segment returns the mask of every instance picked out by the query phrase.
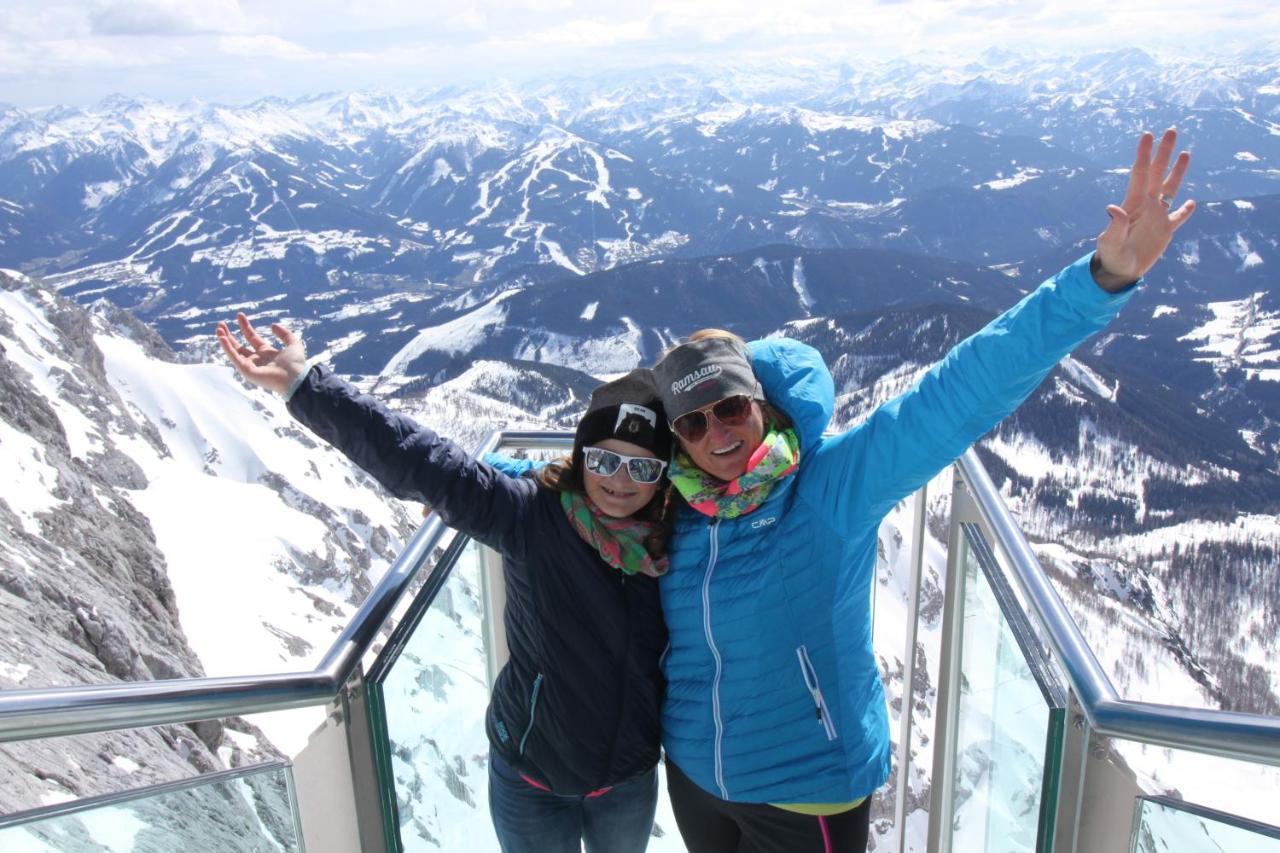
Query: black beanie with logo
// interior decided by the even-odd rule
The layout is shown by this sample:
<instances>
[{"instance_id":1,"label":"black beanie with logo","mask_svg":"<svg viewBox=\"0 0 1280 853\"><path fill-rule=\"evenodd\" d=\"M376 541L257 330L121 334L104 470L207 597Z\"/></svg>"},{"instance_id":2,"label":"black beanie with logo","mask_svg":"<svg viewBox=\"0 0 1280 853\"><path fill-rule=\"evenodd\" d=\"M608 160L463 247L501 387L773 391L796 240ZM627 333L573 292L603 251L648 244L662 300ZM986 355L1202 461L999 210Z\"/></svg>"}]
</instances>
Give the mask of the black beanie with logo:
<instances>
[{"instance_id":1,"label":"black beanie with logo","mask_svg":"<svg viewBox=\"0 0 1280 853\"><path fill-rule=\"evenodd\" d=\"M582 466L582 449L608 439L619 439L646 449L662 460L670 459L672 437L651 369L638 368L615 380L601 385L593 391L588 409L579 422L576 431L572 458L575 468Z\"/></svg>"}]
</instances>

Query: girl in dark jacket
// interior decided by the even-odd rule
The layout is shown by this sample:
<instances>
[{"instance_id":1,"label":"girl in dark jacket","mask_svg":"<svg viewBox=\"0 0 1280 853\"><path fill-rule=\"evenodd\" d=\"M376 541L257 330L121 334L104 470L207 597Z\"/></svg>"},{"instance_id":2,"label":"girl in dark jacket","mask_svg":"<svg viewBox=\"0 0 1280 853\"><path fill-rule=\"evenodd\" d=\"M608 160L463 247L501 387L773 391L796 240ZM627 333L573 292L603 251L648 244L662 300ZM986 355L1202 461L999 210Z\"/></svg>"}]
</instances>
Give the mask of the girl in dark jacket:
<instances>
[{"instance_id":1,"label":"girl in dark jacket","mask_svg":"<svg viewBox=\"0 0 1280 853\"><path fill-rule=\"evenodd\" d=\"M246 380L286 396L289 412L401 498L429 504L450 525L502 553L507 597L504 619L511 657L496 680L485 721L490 743L489 784L491 813L503 853L579 851L584 841L588 853L638 853L646 848L656 806L660 710L664 685L658 662L667 641L656 580L666 569L663 512L671 437L650 371L641 369L597 388L577 428L572 454L531 477L507 478L431 430L391 410L318 365L307 367L302 340L278 324L271 326L282 347L265 342L241 313L237 318L243 344L220 322L215 335L228 358Z\"/></svg>"}]
</instances>

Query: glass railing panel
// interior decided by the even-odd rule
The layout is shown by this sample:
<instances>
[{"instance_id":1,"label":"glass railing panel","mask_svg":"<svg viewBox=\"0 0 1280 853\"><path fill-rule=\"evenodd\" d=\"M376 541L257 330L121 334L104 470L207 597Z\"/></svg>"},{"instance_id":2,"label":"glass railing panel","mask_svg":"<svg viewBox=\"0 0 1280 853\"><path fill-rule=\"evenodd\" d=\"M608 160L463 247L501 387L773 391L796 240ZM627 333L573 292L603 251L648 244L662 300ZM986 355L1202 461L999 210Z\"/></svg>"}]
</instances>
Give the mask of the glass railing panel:
<instances>
[{"instance_id":1,"label":"glass railing panel","mask_svg":"<svg viewBox=\"0 0 1280 853\"><path fill-rule=\"evenodd\" d=\"M882 522L878 534L879 542L875 582L872 587L873 641L888 705L893 764L888 782L877 791L872 802L872 832L876 849L898 850L897 808L899 795L903 795L905 853L924 853L927 846L935 724L935 705L941 642L947 531L953 473L948 467L928 484L922 552L922 569L914 653L909 656L905 645L912 625L911 569L916 548L918 493L899 503ZM907 791L900 793L900 745L905 686L912 663L918 668L913 679Z\"/></svg>"},{"instance_id":2,"label":"glass railing panel","mask_svg":"<svg viewBox=\"0 0 1280 853\"><path fill-rule=\"evenodd\" d=\"M384 792L383 813L388 837L399 839L404 851L464 850L468 853L499 853L488 807L488 744L484 723L489 695L486 662L493 650L486 645L486 619L502 615L486 613L482 584L482 551L476 543L459 541L440 559L443 568L456 558L451 572L429 605L413 607L406 613L388 645L388 653L369 671L368 686L375 755ZM647 853L683 853L685 848L677 831L660 765L659 804ZM425 602L431 591L429 582L420 599Z\"/></svg>"},{"instance_id":3,"label":"glass railing panel","mask_svg":"<svg viewBox=\"0 0 1280 853\"><path fill-rule=\"evenodd\" d=\"M370 672L370 700L376 740L385 738L377 756L388 798L384 808L389 833L398 834L405 851L465 850L476 853L498 849L489 816L487 800L488 744L484 727L488 691L478 544L468 541L462 548L449 576L428 607L408 611L397 630L409 632L396 657ZM378 732L379 724L385 720L385 731Z\"/></svg>"},{"instance_id":4,"label":"glass railing panel","mask_svg":"<svg viewBox=\"0 0 1280 853\"><path fill-rule=\"evenodd\" d=\"M1049 671L1027 623L977 526L965 523L960 566L963 573L963 600L960 663L960 692L957 715L953 808L950 849L955 852L1026 853L1051 850L1065 712L1063 690Z\"/></svg>"},{"instance_id":5,"label":"glass railing panel","mask_svg":"<svg viewBox=\"0 0 1280 853\"><path fill-rule=\"evenodd\" d=\"M1176 791L1182 800L1195 803L1200 807L1238 816L1243 819L1269 824L1280 822L1280 767L1118 739L1107 739L1110 747L1142 783L1144 791L1154 795L1167 791Z\"/></svg>"},{"instance_id":6,"label":"glass railing panel","mask_svg":"<svg viewBox=\"0 0 1280 853\"><path fill-rule=\"evenodd\" d=\"M92 851L98 853L143 853L215 850L230 853L286 853L303 850L290 768L279 763L210 774L192 779L0 817L0 849L10 853L63 853L67 851Z\"/></svg>"},{"instance_id":7,"label":"glass railing panel","mask_svg":"<svg viewBox=\"0 0 1280 853\"><path fill-rule=\"evenodd\" d=\"M1136 807L1131 853L1167 853L1172 850L1181 853L1280 853L1280 827L1259 823L1201 807L1164 798L1139 798Z\"/></svg>"}]
</instances>

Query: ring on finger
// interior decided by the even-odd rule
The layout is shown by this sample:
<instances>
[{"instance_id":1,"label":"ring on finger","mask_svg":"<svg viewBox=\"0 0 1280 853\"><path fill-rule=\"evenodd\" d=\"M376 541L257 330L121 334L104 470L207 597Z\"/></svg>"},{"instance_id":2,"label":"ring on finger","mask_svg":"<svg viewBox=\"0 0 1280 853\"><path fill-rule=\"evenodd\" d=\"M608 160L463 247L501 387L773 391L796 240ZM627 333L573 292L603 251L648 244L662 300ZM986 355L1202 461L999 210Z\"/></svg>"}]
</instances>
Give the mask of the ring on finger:
<instances>
[{"instance_id":1,"label":"ring on finger","mask_svg":"<svg viewBox=\"0 0 1280 853\"><path fill-rule=\"evenodd\" d=\"M1171 206L1173 196L1169 194L1162 193L1158 195L1158 201L1167 208Z\"/></svg>"}]
</instances>

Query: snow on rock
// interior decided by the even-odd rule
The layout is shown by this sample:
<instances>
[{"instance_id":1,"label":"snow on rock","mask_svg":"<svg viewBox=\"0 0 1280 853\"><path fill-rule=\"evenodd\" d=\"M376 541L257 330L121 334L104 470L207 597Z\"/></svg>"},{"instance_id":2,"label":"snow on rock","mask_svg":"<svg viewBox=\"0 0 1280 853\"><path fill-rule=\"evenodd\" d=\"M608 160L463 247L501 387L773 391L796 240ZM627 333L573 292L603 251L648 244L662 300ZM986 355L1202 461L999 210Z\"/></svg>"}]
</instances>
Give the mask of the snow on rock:
<instances>
[{"instance_id":1,"label":"snow on rock","mask_svg":"<svg viewBox=\"0 0 1280 853\"><path fill-rule=\"evenodd\" d=\"M1118 385L1114 388L1107 385L1105 381L1094 371L1084 364L1071 356L1066 356L1060 365L1070 378L1091 392L1106 400L1114 401Z\"/></svg>"},{"instance_id":2,"label":"snow on rock","mask_svg":"<svg viewBox=\"0 0 1280 853\"><path fill-rule=\"evenodd\" d=\"M1020 170L1012 176L999 178L974 185L974 189L1006 190L1040 177L1043 171L1034 167Z\"/></svg>"},{"instance_id":3,"label":"snow on rock","mask_svg":"<svg viewBox=\"0 0 1280 853\"><path fill-rule=\"evenodd\" d=\"M392 377L404 373L407 366L414 360L428 351L437 351L452 354L463 354L475 348L497 329L506 323L508 307L502 303L517 293L519 289L512 289L503 292L474 310L440 325L424 329L390 359L379 374L384 377Z\"/></svg>"},{"instance_id":4,"label":"snow on rock","mask_svg":"<svg viewBox=\"0 0 1280 853\"><path fill-rule=\"evenodd\" d=\"M622 329L611 335L582 339L558 333L542 332L528 333L515 350L514 357L569 367L596 375L619 374L629 371L643 360L642 329L629 318L621 316Z\"/></svg>"},{"instance_id":5,"label":"snow on rock","mask_svg":"<svg viewBox=\"0 0 1280 853\"><path fill-rule=\"evenodd\" d=\"M811 313L814 303L812 296L807 288L802 257L797 256L794 262L791 284L792 288L796 293L802 310L807 315Z\"/></svg>"},{"instance_id":6,"label":"snow on rock","mask_svg":"<svg viewBox=\"0 0 1280 853\"><path fill-rule=\"evenodd\" d=\"M1244 368L1248 375L1271 381L1280 381L1280 354L1274 342L1280 335L1280 313L1267 311L1262 307L1266 294L1260 292L1244 299L1209 303L1205 306L1213 316L1210 320L1182 336L1179 340L1197 342L1196 351L1206 354L1200 359L1222 367L1237 366Z\"/></svg>"}]
</instances>

